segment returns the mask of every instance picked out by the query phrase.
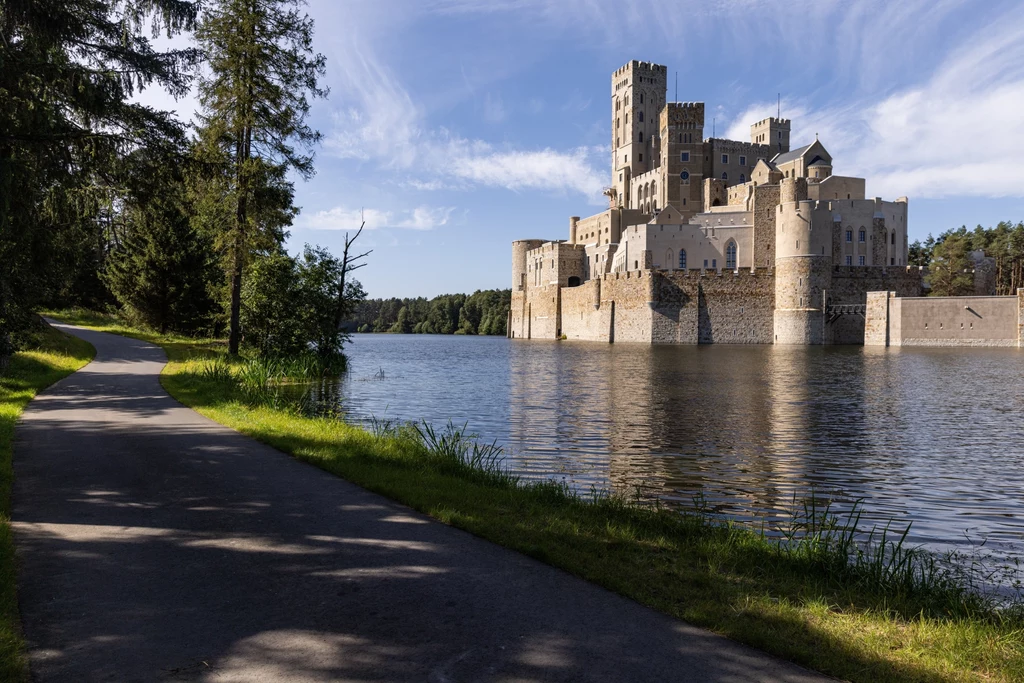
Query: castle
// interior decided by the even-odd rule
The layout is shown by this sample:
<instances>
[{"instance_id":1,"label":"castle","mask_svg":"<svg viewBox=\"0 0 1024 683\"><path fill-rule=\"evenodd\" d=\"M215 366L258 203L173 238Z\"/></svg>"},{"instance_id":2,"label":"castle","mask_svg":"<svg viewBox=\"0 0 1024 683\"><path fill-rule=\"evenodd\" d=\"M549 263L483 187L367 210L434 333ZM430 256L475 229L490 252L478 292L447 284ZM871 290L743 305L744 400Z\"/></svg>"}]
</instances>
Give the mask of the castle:
<instances>
[{"instance_id":1,"label":"castle","mask_svg":"<svg viewBox=\"0 0 1024 683\"><path fill-rule=\"evenodd\" d=\"M633 61L613 73L611 81L612 183L605 191L610 208L588 218L570 217L568 241L520 240L512 243L512 303L508 328L510 337L529 339L575 339L614 342L810 344L864 343L864 315L867 291L892 291L903 297L922 294L921 271L908 265L907 199L865 198L865 179L833 175L833 159L820 140L791 150L791 121L771 117L752 124L750 143L704 136L705 108L702 102L666 102L667 66Z\"/></svg>"}]
</instances>

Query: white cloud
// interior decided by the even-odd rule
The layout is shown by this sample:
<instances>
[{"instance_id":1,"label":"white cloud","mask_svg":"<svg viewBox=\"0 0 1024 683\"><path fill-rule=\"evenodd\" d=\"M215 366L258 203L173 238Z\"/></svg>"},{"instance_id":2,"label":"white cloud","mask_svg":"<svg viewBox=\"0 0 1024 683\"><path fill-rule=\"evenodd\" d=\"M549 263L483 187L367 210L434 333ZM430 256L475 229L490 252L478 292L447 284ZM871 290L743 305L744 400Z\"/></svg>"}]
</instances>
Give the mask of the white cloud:
<instances>
[{"instance_id":1,"label":"white cloud","mask_svg":"<svg viewBox=\"0 0 1024 683\"><path fill-rule=\"evenodd\" d=\"M863 95L839 106L815 107L813 100L783 100L783 115L793 119L792 146L812 141L816 132L835 158L836 174L866 176L869 194L886 197L936 198L947 196L999 197L1024 195L1018 165L1024 151L1024 59L1024 19L1013 12L967 36L947 52L949 56L921 83L894 91L877 100ZM776 102L755 104L734 118L727 130L730 138L748 140L750 123L776 113Z\"/></svg>"},{"instance_id":2,"label":"white cloud","mask_svg":"<svg viewBox=\"0 0 1024 683\"><path fill-rule=\"evenodd\" d=\"M372 230L383 228L398 228L416 230L430 230L447 224L455 207L432 207L423 205L407 211L386 211L372 208L366 209L353 209L345 207L337 207L299 218L296 227L317 230L329 230L356 231L365 220L365 229Z\"/></svg>"}]
</instances>

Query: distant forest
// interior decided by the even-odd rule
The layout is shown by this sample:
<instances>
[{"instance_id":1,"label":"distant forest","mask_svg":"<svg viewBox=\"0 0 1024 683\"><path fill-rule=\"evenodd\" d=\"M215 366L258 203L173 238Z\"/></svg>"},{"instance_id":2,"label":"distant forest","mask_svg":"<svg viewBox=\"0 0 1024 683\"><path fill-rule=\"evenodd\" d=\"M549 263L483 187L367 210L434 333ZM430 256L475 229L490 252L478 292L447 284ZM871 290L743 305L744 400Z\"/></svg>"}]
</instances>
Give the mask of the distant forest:
<instances>
[{"instance_id":1,"label":"distant forest","mask_svg":"<svg viewBox=\"0 0 1024 683\"><path fill-rule=\"evenodd\" d=\"M429 300L422 297L410 299L367 299L357 305L350 328L360 332L438 334L505 335L508 312L511 304L511 289L499 290L479 290L471 295L459 294L441 295Z\"/></svg>"}]
</instances>

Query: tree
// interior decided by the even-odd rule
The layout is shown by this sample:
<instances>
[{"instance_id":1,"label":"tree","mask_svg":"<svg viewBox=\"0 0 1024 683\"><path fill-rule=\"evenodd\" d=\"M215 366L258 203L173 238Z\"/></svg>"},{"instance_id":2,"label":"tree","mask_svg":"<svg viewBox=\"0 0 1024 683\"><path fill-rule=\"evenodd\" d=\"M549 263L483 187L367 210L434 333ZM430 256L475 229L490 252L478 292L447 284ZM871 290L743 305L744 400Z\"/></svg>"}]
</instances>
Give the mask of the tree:
<instances>
[{"instance_id":1,"label":"tree","mask_svg":"<svg viewBox=\"0 0 1024 683\"><path fill-rule=\"evenodd\" d=\"M209 290L216 271L209 238L190 225L191 208L187 200L183 174L184 154L180 151L172 156L154 155L148 150L141 150L126 159L124 172L133 179L128 185L134 185L121 208L122 227L102 272L103 280L129 316L163 333L169 330L193 334L210 326L217 306Z\"/></svg>"},{"instance_id":2,"label":"tree","mask_svg":"<svg viewBox=\"0 0 1024 683\"><path fill-rule=\"evenodd\" d=\"M75 266L81 255L95 252L103 226L97 219L104 204L109 203L109 188L103 183L106 168L127 151L181 136L181 126L168 114L128 101L133 91L156 84L179 96L188 89L189 73L199 55L195 49L155 51L143 31L146 22L170 35L193 27L199 3L185 0L5 0L0 6L0 264L0 366L14 349L16 332L27 325L34 307L80 272Z\"/></svg>"},{"instance_id":3,"label":"tree","mask_svg":"<svg viewBox=\"0 0 1024 683\"><path fill-rule=\"evenodd\" d=\"M240 313L243 274L248 256L248 234L254 229L251 205L259 176L294 172L306 180L314 174L312 148L320 139L320 134L305 123L310 108L309 97L325 97L328 91L317 84L325 72L325 57L312 51L313 20L298 10L302 0L216 0L203 16L196 37L208 60L209 74L200 79L199 93L205 137L221 154L210 156L212 163L221 162L227 172L226 199L233 209L224 241L230 263L229 352L237 355L241 336Z\"/></svg>"},{"instance_id":4,"label":"tree","mask_svg":"<svg viewBox=\"0 0 1024 683\"><path fill-rule=\"evenodd\" d=\"M966 229L962 228L960 231L947 233L935 245L932 251L932 257L927 281L930 287L930 296L964 296L973 292L975 278L970 270L972 264L969 255L970 244Z\"/></svg>"}]
</instances>

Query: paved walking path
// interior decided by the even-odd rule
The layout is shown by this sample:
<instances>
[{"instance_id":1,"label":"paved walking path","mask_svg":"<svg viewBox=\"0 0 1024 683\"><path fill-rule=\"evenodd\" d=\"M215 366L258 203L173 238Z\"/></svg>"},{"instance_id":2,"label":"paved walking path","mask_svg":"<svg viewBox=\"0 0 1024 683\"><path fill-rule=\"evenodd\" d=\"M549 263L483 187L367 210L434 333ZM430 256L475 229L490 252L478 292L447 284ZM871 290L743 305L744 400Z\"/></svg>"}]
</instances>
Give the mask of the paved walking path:
<instances>
[{"instance_id":1,"label":"paved walking path","mask_svg":"<svg viewBox=\"0 0 1024 683\"><path fill-rule=\"evenodd\" d=\"M273 450L205 418L169 398L157 380L166 357L159 348L140 341L60 325L96 346L95 361L39 396L29 406L17 430L13 516L19 560L19 597L33 674L37 681L425 681L435 683L471 681L820 681L822 677L659 614L567 574L444 525Z\"/></svg>"}]
</instances>

